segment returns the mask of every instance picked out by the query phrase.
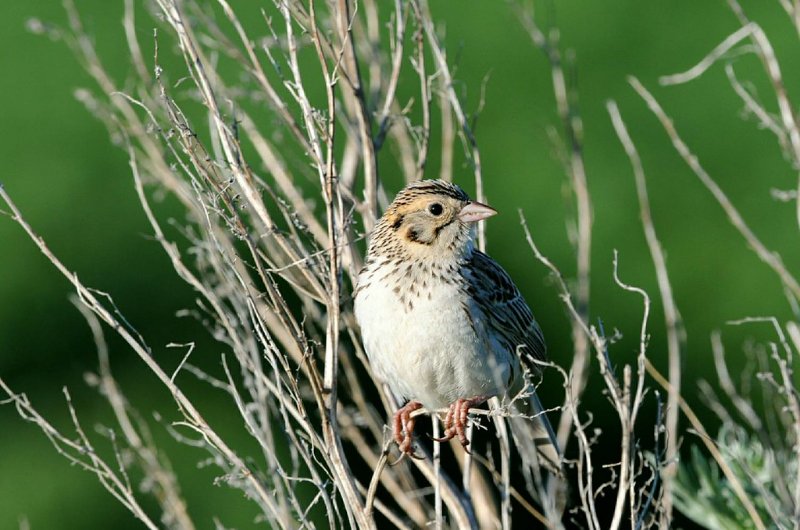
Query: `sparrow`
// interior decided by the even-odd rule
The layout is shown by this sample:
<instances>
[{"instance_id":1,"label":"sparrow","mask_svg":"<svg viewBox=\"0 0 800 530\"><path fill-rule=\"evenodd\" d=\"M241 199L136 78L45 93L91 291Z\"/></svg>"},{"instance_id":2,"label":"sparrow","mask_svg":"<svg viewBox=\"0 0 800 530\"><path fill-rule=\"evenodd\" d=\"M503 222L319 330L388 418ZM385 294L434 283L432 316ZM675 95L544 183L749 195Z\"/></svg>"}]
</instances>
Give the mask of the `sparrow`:
<instances>
[{"instance_id":1,"label":"sparrow","mask_svg":"<svg viewBox=\"0 0 800 530\"><path fill-rule=\"evenodd\" d=\"M402 454L413 456L414 411L423 407L430 411L447 410L444 420L444 436L440 441L457 437L466 451L468 443L466 432L469 409L495 396L514 398L516 389L525 388L535 428L537 451L557 468L560 458L554 433L532 388L524 379L523 365L532 373L539 373L537 362L547 360L544 337L530 309L508 274L498 263L475 247L474 235L476 223L497 214L494 208L472 200L459 186L441 180L422 180L411 183L399 192L371 233L365 264L358 277L354 298L354 312L360 327L364 347L373 372L400 400L409 400L392 417L393 436Z\"/></svg>"}]
</instances>

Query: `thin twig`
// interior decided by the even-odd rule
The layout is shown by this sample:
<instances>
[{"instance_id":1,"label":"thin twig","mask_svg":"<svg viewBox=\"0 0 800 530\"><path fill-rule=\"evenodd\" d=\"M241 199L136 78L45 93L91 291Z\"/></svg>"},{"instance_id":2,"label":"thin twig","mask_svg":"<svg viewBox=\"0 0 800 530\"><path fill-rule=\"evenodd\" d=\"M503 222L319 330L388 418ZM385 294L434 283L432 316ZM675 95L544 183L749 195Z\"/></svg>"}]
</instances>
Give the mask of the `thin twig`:
<instances>
[{"instance_id":1,"label":"thin twig","mask_svg":"<svg viewBox=\"0 0 800 530\"><path fill-rule=\"evenodd\" d=\"M628 82L645 101L650 109L658 118L676 150L718 202L725 212L730 222L740 233L762 261L774 271L786 288L790 290L794 297L800 299L800 284L784 265L778 254L769 250L753 232L739 212L719 186L700 164L697 158L678 134L671 120L657 101L647 89L635 78L631 77Z\"/></svg>"},{"instance_id":2,"label":"thin twig","mask_svg":"<svg viewBox=\"0 0 800 530\"><path fill-rule=\"evenodd\" d=\"M754 524L758 530L767 530L765 525L749 496L745 491L741 483L705 429L702 423L684 398L680 396L679 401L681 410L699 435L700 439L719 466L737 497L745 508ZM670 383L647 359L646 364L647 371L665 391L670 391Z\"/></svg>"},{"instance_id":3,"label":"thin twig","mask_svg":"<svg viewBox=\"0 0 800 530\"><path fill-rule=\"evenodd\" d=\"M583 125L580 114L575 107L574 92L575 88L568 80L564 70L564 62L560 48L558 28L549 28L546 32L536 23L533 3L529 3L526 9L514 4L520 19L532 42L544 55L550 66L550 76L559 116L568 151L565 164L575 198L577 229L575 237L577 268L577 279L575 287L575 301L578 315L584 323L589 321L592 227L592 208L583 156ZM587 382L589 358L589 342L582 330L584 326L573 320L573 331L572 335L574 351L571 370L574 374L572 389L572 401L579 401ZM562 447L566 447L567 436L571 423L566 416L562 416L558 429L558 439Z\"/></svg>"},{"instance_id":4,"label":"thin twig","mask_svg":"<svg viewBox=\"0 0 800 530\"><path fill-rule=\"evenodd\" d=\"M661 475L664 481L663 512L664 519L661 524L668 528L672 517L672 484L677 468L676 460L678 444L678 400L680 393L681 371L681 345L684 332L682 320L676 306L666 266L666 258L654 227L644 170L637 150L629 134L615 102L611 101L606 104L615 130L631 163L633 169L639 203L640 215L648 247L655 269L667 331L668 373L672 391L668 395L666 426L666 435L667 443L666 454L667 466Z\"/></svg>"}]
</instances>

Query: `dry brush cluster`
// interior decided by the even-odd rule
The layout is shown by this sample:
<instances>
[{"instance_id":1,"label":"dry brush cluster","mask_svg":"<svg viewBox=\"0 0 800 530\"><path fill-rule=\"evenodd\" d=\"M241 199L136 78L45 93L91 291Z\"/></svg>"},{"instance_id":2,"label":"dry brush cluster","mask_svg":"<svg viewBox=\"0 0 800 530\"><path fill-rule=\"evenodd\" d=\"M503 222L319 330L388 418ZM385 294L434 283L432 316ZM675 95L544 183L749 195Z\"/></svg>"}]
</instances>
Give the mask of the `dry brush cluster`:
<instances>
[{"instance_id":1,"label":"dry brush cluster","mask_svg":"<svg viewBox=\"0 0 800 530\"><path fill-rule=\"evenodd\" d=\"M638 355L632 367L614 362L613 342L589 314L592 214L582 153L582 127L557 30L538 25L531 5L498 4L498 9L515 9L534 46L546 55L561 122L558 128L566 177L574 194L576 277L567 279L544 254L525 225L531 256L550 273L573 327L573 365L544 367L545 376L563 380L564 401L550 411L565 455L563 474L554 475L536 466L532 442L519 434L519 419L501 402L473 415L483 441L467 454L457 445L420 441L422 458L399 461L384 424L398 403L371 375L352 313L352 293L367 234L393 194L381 176L392 170L407 182L427 176L452 180L463 158L480 201L483 193L480 150L472 129L476 111L465 108L440 31L425 0L275 1L245 24L235 5L223 0L154 0L146 8L126 0L123 29L134 76L122 82L109 75L73 4L67 3L69 27L32 26L65 41L98 86L77 94L129 156L132 179L155 238L173 265L177 282L186 282L196 294L195 315L222 351L217 370L200 369L195 344L167 345L183 349L180 362L138 333L109 295L86 286L39 238L5 190L0 190L10 215L75 288L76 300L96 339L100 367L91 381L114 412L113 458L105 458L68 399L73 430L61 430L39 414L30 400L0 379L6 402L41 428L62 455L88 471L145 526L188 529L208 523L195 520L179 485L190 477L175 475L165 452L154 444L146 411L137 411L112 374L114 353L109 351L104 334L117 333L174 399L160 410L176 439L206 451L224 484L242 491L258 509L260 523L276 528L417 527L509 528L513 522L538 521L550 528L666 528L676 505L692 517L691 479L678 473L679 414L682 409L714 457L703 469L722 470L732 506L742 506L755 528L771 527L788 508L793 511L780 528L797 528L800 480L791 475L756 501L746 483L748 448L757 443L763 459L796 474L800 418L791 370L800 341L797 325L774 323L780 340L759 356L761 380L776 415L770 430L764 430L752 408L726 375L720 383L734 405L715 408L732 429L720 435L737 441L742 460L730 466L732 447L707 435L680 394L680 355L684 334L649 207L644 169L616 104L609 103L610 118L632 163L643 224L657 276L668 335L669 372L664 379L648 361L651 302L648 293L625 282L614 261L615 282L642 302ZM728 51L747 40L763 60L778 99L780 115L772 116L726 65L735 90L762 124L774 132L794 167L800 166L800 135L767 37L732 1L743 26L687 75L666 80L679 83L726 59ZM637 80L630 82L662 123L670 139L763 260L779 275L792 302L800 298L798 283L776 254L764 247L683 142L657 101ZM222 393L256 451L243 454L236 443L204 418L203 398L183 384L190 377ZM618 457L600 462L593 450L602 434L591 422L604 406L619 418ZM152 197L169 197L181 205L185 221L167 225ZM602 378L604 401L583 399L589 373ZM654 425L637 421L644 406L656 411ZM800 10L785 0L787 11L797 22ZM435 150L438 172L432 176L428 162ZM144 507L141 497L150 495L159 509ZM140 27L157 28L145 43Z\"/></svg>"}]
</instances>

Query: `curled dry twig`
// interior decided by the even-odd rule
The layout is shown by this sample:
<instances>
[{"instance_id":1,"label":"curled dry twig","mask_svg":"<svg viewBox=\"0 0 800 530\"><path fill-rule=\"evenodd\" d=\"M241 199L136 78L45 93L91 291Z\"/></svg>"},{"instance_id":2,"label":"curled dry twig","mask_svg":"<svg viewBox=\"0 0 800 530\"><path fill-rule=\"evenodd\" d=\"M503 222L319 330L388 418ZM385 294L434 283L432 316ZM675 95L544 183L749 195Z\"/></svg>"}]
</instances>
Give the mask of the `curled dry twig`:
<instances>
[{"instance_id":1,"label":"curled dry twig","mask_svg":"<svg viewBox=\"0 0 800 530\"><path fill-rule=\"evenodd\" d=\"M595 487L596 475L592 452L593 443L588 431L589 422L581 420L579 403L569 397L575 394L569 387L575 383L572 370L568 373L562 371L567 399L563 412L572 422L578 444L578 493L580 497L578 508L584 515L584 524L591 529L619 528L626 514L633 527L646 528L645 519L652 498L639 495L634 485L643 483L647 474L653 477L661 474L661 469L653 469L651 463L636 466L636 462L648 462L641 452L636 433L636 420L643 406L645 393L645 368L647 364L647 330L650 308L650 298L644 290L626 284L619 279L617 272L618 265L616 252L614 259L614 280L621 289L637 293L643 297L643 314L639 335L639 346L634 383L630 366L624 366L621 381L612 367L608 349L608 342L601 329L584 323L573 302L573 298L561 273L552 261L542 254L532 237L524 217L520 211L520 216L527 241L536 259L549 269L556 281L560 296L573 320L580 328L593 348L599 371L612 407L619 419L621 428L620 461L613 466L619 468L618 477ZM596 501L600 493L610 487L617 491L610 522L601 524ZM662 509L659 498L656 509ZM652 525L656 525L659 519L653 519Z\"/></svg>"},{"instance_id":2,"label":"curled dry twig","mask_svg":"<svg viewBox=\"0 0 800 530\"><path fill-rule=\"evenodd\" d=\"M668 394L666 426L666 455L667 467L661 472L664 484L662 527L669 527L672 516L671 482L674 477L677 464L678 436L678 405L681 383L681 350L684 334L683 325L675 303L672 288L667 271L665 254L657 237L652 217L644 172L640 158L615 102L608 102L607 107L616 132L631 163L634 173L642 223L649 250L654 263L667 331L667 349L668 353L670 390Z\"/></svg>"}]
</instances>

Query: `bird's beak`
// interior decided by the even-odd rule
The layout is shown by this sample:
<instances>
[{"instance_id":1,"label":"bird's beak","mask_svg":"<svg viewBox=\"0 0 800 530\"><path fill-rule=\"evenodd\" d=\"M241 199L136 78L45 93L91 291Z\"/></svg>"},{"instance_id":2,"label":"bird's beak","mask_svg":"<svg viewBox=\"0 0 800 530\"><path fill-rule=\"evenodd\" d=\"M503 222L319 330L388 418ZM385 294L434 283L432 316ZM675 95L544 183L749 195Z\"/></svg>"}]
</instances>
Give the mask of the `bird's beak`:
<instances>
[{"instance_id":1,"label":"bird's beak","mask_svg":"<svg viewBox=\"0 0 800 530\"><path fill-rule=\"evenodd\" d=\"M469 202L461 209L457 216L461 222L470 223L480 221L496 214L496 210L489 206L478 202Z\"/></svg>"}]
</instances>

